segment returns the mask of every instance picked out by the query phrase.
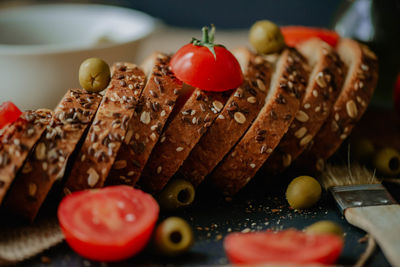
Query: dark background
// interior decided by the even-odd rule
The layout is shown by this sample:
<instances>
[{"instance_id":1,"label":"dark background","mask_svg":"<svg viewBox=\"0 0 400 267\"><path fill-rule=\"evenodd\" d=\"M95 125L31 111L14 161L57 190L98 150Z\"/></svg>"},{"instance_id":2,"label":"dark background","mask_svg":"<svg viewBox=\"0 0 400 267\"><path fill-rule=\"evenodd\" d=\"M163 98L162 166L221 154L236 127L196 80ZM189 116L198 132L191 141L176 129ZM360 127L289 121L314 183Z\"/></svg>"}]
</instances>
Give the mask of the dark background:
<instances>
[{"instance_id":1,"label":"dark background","mask_svg":"<svg viewBox=\"0 0 400 267\"><path fill-rule=\"evenodd\" d=\"M134 1L120 0L111 0L107 1L97 1L99 2L119 5L134 8L145 12L161 19L168 24L183 27L194 27L198 28L210 23L213 23L220 28L248 28L257 20L264 19L268 19L282 25L293 24L312 25L316 26L327 27L331 24L333 15L337 9L341 1L337 0L326 0L322 1L308 0L285 0L281 1L271 0L210 0L194 1L172 0L163 1L161 0L138 0Z\"/></svg>"},{"instance_id":2,"label":"dark background","mask_svg":"<svg viewBox=\"0 0 400 267\"><path fill-rule=\"evenodd\" d=\"M131 8L142 11L158 19L170 26L199 29L203 26L213 23L219 30L248 29L256 20L267 19L281 25L302 25L334 29L338 22L342 23L340 27L335 28L341 36L354 38L365 43L379 56L379 82L372 101L373 106L393 108L392 92L396 78L400 70L400 0L274 0L166 0L87 0L73 1L51 0L0 0L0 7L5 3L11 5L38 3L91 3L113 5Z\"/></svg>"},{"instance_id":3,"label":"dark background","mask_svg":"<svg viewBox=\"0 0 400 267\"><path fill-rule=\"evenodd\" d=\"M10 0L0 0L0 3L6 1L14 3L19 2L27 3L31 2L48 3L58 2L69 3L94 3L115 5L127 7L142 11L162 20L169 25L184 27L194 27L198 28L210 23L214 23L219 28L247 28L255 21L261 19L268 19L282 25L294 24L301 25L327 27L331 25L333 17L339 6L350 1L332 0L325 0L321 1L315 0L230 0L199 0L195 1L189 0L103 0L92 1L86 0L77 1L33 0L28 1Z\"/></svg>"}]
</instances>

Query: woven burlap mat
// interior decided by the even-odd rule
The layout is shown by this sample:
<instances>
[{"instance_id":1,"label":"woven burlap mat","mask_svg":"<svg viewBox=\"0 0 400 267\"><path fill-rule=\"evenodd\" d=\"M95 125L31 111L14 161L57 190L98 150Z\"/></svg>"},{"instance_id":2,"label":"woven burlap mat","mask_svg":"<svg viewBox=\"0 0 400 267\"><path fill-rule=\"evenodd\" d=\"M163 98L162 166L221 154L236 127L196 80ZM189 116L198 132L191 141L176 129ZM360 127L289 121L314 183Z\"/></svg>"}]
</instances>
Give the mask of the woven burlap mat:
<instances>
[{"instance_id":1,"label":"woven burlap mat","mask_svg":"<svg viewBox=\"0 0 400 267\"><path fill-rule=\"evenodd\" d=\"M17 263L34 256L62 242L64 238L62 233L58 224L57 218L55 217L50 217L42 218L31 225L25 224L15 223L2 218L0 225L0 266L8 265Z\"/></svg>"}]
</instances>

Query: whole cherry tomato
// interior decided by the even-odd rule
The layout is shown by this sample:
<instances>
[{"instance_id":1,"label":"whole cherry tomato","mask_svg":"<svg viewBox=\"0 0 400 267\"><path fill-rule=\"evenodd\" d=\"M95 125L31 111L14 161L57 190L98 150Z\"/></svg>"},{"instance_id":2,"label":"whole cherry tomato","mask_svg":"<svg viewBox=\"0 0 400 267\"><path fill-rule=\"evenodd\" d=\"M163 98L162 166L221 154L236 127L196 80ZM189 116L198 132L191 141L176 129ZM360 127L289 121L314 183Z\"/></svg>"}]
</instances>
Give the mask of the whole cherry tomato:
<instances>
[{"instance_id":1,"label":"whole cherry tomato","mask_svg":"<svg viewBox=\"0 0 400 267\"><path fill-rule=\"evenodd\" d=\"M116 261L125 259L130 257L141 251L148 242L151 236L153 229L158 218L159 206L152 196L140 190L127 186L111 186L106 188L95 190L88 190L75 192L65 197L60 204L58 210L58 217L60 225L67 242L75 252L87 258L100 261Z\"/></svg>"},{"instance_id":2,"label":"whole cherry tomato","mask_svg":"<svg viewBox=\"0 0 400 267\"><path fill-rule=\"evenodd\" d=\"M196 87L206 91L224 91L236 88L242 84L243 76L239 63L230 51L223 46L218 44L214 44L214 37L215 29L213 26L209 35L207 27L203 27L203 38L201 41L193 38L192 42L180 48L172 58L170 64L172 70L178 79L194 87Z\"/></svg>"},{"instance_id":3,"label":"whole cherry tomato","mask_svg":"<svg viewBox=\"0 0 400 267\"><path fill-rule=\"evenodd\" d=\"M314 37L316 37L324 41L333 47L335 47L340 37L335 31L320 28L316 28L301 26L284 26L280 28L282 33L284 37L286 45L293 47L302 42Z\"/></svg>"},{"instance_id":4,"label":"whole cherry tomato","mask_svg":"<svg viewBox=\"0 0 400 267\"><path fill-rule=\"evenodd\" d=\"M8 102L5 102L0 105L0 129L4 127L5 125L13 122L18 119L22 112L18 109L18 107L11 102L10 101L6 101Z\"/></svg>"}]
</instances>

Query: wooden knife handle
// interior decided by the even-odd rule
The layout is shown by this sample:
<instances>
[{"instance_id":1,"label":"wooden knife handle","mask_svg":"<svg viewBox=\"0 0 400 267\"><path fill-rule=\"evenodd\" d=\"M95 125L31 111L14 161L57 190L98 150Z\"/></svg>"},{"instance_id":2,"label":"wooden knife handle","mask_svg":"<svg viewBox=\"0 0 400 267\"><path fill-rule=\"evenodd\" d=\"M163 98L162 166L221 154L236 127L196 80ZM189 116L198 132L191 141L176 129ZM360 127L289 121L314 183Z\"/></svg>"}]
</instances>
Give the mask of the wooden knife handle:
<instances>
[{"instance_id":1,"label":"wooden knife handle","mask_svg":"<svg viewBox=\"0 0 400 267\"><path fill-rule=\"evenodd\" d=\"M387 259L393 266L400 267L400 205L396 204L397 205L383 205L379 206L357 207L346 209L344 213L346 220L353 225L364 230L373 236L381 248Z\"/></svg>"}]
</instances>

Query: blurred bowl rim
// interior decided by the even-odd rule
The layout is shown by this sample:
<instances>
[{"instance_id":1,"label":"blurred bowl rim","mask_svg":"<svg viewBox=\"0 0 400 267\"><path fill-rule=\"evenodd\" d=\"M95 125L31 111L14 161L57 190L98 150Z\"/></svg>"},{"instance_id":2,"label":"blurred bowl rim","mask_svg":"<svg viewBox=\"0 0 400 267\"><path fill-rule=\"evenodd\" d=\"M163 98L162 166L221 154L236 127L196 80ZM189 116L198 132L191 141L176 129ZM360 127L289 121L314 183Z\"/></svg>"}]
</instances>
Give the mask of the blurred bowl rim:
<instances>
[{"instance_id":1,"label":"blurred bowl rim","mask_svg":"<svg viewBox=\"0 0 400 267\"><path fill-rule=\"evenodd\" d=\"M0 16L5 13L12 12L18 12L22 10L36 9L44 7L49 8L55 8L62 9L63 7L76 8L82 9L83 8L111 10L135 16L138 19L143 21L148 26L146 30L130 39L122 41L99 44L76 43L60 44L36 44L18 45L0 44L0 55L44 55L77 52L92 51L123 45L131 44L147 37L154 32L161 22L146 13L136 10L128 8L110 5L94 4L66 3L51 3L47 4L32 4L20 6L5 7L0 9Z\"/></svg>"}]
</instances>

